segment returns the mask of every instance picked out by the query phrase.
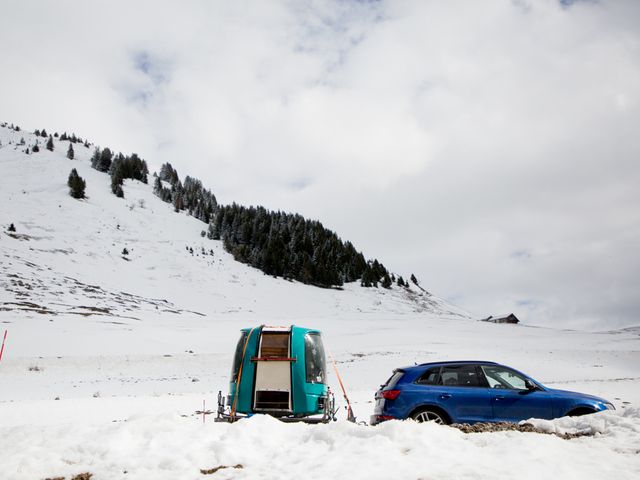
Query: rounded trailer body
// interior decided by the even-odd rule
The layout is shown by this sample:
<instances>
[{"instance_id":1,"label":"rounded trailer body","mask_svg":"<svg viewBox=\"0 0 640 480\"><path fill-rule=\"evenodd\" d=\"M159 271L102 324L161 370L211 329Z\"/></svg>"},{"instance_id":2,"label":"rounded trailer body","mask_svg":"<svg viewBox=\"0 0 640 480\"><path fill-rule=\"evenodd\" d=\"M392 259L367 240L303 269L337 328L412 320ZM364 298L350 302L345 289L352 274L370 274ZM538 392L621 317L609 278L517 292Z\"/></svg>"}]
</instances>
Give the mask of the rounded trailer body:
<instances>
[{"instance_id":1,"label":"rounded trailer body","mask_svg":"<svg viewBox=\"0 0 640 480\"><path fill-rule=\"evenodd\" d=\"M334 418L333 399L326 382L326 359L320 331L297 326L283 327L260 326L242 329L240 338L237 344L232 367L229 391L225 409L224 400L219 394L218 420L234 420L239 417L260 413L269 414L286 421L300 421L323 422ZM315 415L321 418L309 418Z\"/></svg>"}]
</instances>

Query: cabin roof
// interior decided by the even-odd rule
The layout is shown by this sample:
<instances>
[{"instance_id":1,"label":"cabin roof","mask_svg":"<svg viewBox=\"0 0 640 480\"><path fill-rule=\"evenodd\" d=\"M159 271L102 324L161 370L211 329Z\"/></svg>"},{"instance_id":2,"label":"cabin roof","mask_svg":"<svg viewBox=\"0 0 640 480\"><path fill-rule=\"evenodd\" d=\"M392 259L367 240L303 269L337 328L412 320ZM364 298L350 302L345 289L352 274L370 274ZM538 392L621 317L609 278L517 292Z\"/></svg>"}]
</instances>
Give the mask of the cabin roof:
<instances>
[{"instance_id":1,"label":"cabin roof","mask_svg":"<svg viewBox=\"0 0 640 480\"><path fill-rule=\"evenodd\" d=\"M282 332L282 333L286 332L290 332L292 326L269 326L265 325L262 329L263 332Z\"/></svg>"},{"instance_id":2,"label":"cabin roof","mask_svg":"<svg viewBox=\"0 0 640 480\"><path fill-rule=\"evenodd\" d=\"M241 331L247 333L254 329L258 331L275 333L279 332L286 333L293 331L294 328L302 330L305 334L308 333L316 333L320 334L322 332L318 329L303 327L298 325L282 326L276 326L258 325L254 327L246 327L241 329Z\"/></svg>"}]
</instances>

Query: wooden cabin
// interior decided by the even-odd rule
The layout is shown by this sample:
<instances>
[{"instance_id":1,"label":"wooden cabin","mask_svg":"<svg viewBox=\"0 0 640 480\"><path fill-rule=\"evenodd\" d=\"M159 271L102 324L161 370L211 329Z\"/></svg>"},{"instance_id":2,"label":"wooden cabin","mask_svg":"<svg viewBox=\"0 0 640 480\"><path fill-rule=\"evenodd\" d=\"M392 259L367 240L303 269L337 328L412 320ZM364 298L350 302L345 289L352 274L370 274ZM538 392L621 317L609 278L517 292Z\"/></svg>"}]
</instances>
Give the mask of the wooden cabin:
<instances>
[{"instance_id":1,"label":"wooden cabin","mask_svg":"<svg viewBox=\"0 0 640 480\"><path fill-rule=\"evenodd\" d=\"M505 324L519 324L519 319L512 313L507 314L495 316L490 316L481 320L487 322Z\"/></svg>"}]
</instances>

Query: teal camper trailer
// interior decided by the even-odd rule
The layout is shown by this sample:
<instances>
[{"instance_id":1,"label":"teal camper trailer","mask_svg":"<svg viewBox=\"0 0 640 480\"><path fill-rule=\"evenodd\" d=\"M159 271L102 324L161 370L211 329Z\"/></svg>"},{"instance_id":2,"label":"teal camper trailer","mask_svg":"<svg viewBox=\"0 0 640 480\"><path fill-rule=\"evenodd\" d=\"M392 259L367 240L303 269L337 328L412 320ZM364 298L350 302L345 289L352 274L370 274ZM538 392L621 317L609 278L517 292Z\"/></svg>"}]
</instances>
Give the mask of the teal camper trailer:
<instances>
[{"instance_id":1,"label":"teal camper trailer","mask_svg":"<svg viewBox=\"0 0 640 480\"><path fill-rule=\"evenodd\" d=\"M229 394L226 398L219 391L218 402L217 421L231 421L255 414L268 414L285 421L302 421L312 423L327 422L335 418L335 402L326 380L326 358L320 331L297 326L283 327L260 326L242 329L236 348L231 371Z\"/></svg>"}]
</instances>

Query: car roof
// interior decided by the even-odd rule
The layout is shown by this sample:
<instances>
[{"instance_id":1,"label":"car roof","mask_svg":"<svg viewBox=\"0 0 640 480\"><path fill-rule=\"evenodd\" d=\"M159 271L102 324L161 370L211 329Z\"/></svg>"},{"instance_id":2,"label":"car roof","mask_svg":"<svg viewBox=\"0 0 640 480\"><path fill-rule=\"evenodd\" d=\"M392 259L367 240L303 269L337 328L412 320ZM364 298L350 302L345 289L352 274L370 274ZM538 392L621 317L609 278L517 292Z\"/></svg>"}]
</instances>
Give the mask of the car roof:
<instances>
[{"instance_id":1,"label":"car roof","mask_svg":"<svg viewBox=\"0 0 640 480\"><path fill-rule=\"evenodd\" d=\"M465 360L459 361L450 361L430 362L412 365L397 369L405 371L418 368L422 369L425 367L433 366L454 365L474 364L493 365L499 365L498 363L490 361L477 360L473 361Z\"/></svg>"}]
</instances>

